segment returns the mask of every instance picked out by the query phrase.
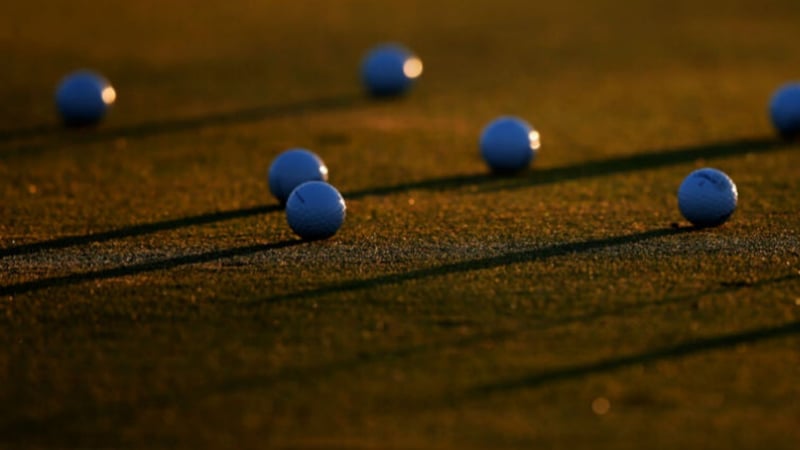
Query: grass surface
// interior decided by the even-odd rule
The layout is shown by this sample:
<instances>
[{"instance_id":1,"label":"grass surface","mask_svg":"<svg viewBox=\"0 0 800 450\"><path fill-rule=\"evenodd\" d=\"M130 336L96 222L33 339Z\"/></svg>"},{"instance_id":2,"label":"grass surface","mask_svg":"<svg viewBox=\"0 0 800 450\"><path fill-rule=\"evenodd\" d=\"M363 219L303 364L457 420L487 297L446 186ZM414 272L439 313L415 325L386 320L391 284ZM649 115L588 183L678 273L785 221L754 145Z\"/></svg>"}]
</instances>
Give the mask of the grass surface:
<instances>
[{"instance_id":1,"label":"grass surface","mask_svg":"<svg viewBox=\"0 0 800 450\"><path fill-rule=\"evenodd\" d=\"M796 448L800 438L800 199L800 145L776 141L766 115L767 99L778 85L798 76L800 4L794 0L740 1L426 1L108 2L35 0L6 5L0 21L0 55L5 62L0 98L0 448L265 448ZM302 243L293 236L266 185L266 168L279 151L295 146L311 147L324 158L349 207L345 227L329 242ZM114 111L97 130L63 130L53 114L53 86L62 75L78 67L93 67L112 80L120 97ZM489 177L476 149L480 128L499 113L524 116L542 133L543 147L532 171L515 177ZM674 195L683 176L702 165L724 169L738 185L741 205L729 223L717 229L693 231L680 218ZM410 96L392 102L364 98L356 76L360 57L373 43L403 41L422 57L426 71Z\"/></svg>"}]
</instances>

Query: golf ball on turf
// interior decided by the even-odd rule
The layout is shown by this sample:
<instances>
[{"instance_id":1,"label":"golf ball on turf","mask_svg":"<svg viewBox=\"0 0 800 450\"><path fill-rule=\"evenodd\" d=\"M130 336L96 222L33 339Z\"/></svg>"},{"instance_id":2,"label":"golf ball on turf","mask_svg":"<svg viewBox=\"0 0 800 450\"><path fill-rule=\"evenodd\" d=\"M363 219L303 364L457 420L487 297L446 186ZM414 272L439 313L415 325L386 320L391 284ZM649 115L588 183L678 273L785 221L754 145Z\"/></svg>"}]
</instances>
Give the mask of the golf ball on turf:
<instances>
[{"instance_id":1,"label":"golf ball on turf","mask_svg":"<svg viewBox=\"0 0 800 450\"><path fill-rule=\"evenodd\" d=\"M421 75L423 68L421 60L405 47L395 44L384 44L371 49L362 61L361 70L362 79L369 93L374 96L392 96L402 94L409 90L415 80Z\"/></svg>"},{"instance_id":2,"label":"golf ball on turf","mask_svg":"<svg viewBox=\"0 0 800 450\"><path fill-rule=\"evenodd\" d=\"M81 70L70 74L63 79L57 87L55 99L58 111L64 124L68 126L87 126L99 123L116 99L116 91L105 78L91 71Z\"/></svg>"},{"instance_id":3,"label":"golf ball on turf","mask_svg":"<svg viewBox=\"0 0 800 450\"><path fill-rule=\"evenodd\" d=\"M328 181L328 170L321 158L309 150L301 148L295 148L284 151L271 163L268 173L268 179L270 191L281 204L286 204L291 192L302 183L309 181Z\"/></svg>"},{"instance_id":4,"label":"golf ball on turf","mask_svg":"<svg viewBox=\"0 0 800 450\"><path fill-rule=\"evenodd\" d=\"M303 239L310 240L324 239L333 236L344 223L346 207L344 199L334 187L327 183L319 181L311 181L302 184L292 191L286 205L286 215L288 223L292 230Z\"/></svg>"},{"instance_id":5,"label":"golf ball on turf","mask_svg":"<svg viewBox=\"0 0 800 450\"><path fill-rule=\"evenodd\" d=\"M711 168L702 168L691 173L684 179L678 190L678 206L683 216L694 225L700 227L708 227L717 226L727 221L734 211L738 200L737 188L731 178L721 171Z\"/></svg>"},{"instance_id":6,"label":"golf ball on turf","mask_svg":"<svg viewBox=\"0 0 800 450\"><path fill-rule=\"evenodd\" d=\"M800 82L794 82L780 87L774 94L771 99L769 107L771 119L773 124L783 138L792 138L800 136Z\"/></svg>"},{"instance_id":7,"label":"golf ball on turf","mask_svg":"<svg viewBox=\"0 0 800 450\"><path fill-rule=\"evenodd\" d=\"M480 138L480 145L481 155L492 171L501 173L510 172L515 172L525 169L535 157L540 147L540 137L538 132L529 124L523 120L515 117L505 116L496 119L485 127Z\"/></svg>"}]
</instances>

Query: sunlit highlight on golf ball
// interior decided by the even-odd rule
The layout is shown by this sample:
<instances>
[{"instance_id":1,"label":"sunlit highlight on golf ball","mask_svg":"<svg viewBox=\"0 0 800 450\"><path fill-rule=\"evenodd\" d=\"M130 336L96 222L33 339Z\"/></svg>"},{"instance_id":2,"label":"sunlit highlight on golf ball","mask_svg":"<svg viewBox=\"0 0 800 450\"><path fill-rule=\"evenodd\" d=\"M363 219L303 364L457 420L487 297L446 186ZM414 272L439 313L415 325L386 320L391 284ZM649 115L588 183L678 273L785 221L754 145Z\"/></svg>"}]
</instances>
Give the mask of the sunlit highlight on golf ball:
<instances>
[{"instance_id":1,"label":"sunlit highlight on golf ball","mask_svg":"<svg viewBox=\"0 0 800 450\"><path fill-rule=\"evenodd\" d=\"M419 58L415 57L410 57L405 62L403 66L403 71L406 77L413 79L418 78L422 74L423 70L423 66L422 62Z\"/></svg>"},{"instance_id":2,"label":"sunlit highlight on golf ball","mask_svg":"<svg viewBox=\"0 0 800 450\"><path fill-rule=\"evenodd\" d=\"M529 133L530 146L532 150L537 150L539 149L541 145L540 140L540 135L538 131L534 130Z\"/></svg>"},{"instance_id":3,"label":"sunlit highlight on golf ball","mask_svg":"<svg viewBox=\"0 0 800 450\"><path fill-rule=\"evenodd\" d=\"M103 102L108 105L109 105L113 104L116 98L116 93L113 87L109 86L108 86L103 89L103 90L101 94Z\"/></svg>"}]
</instances>

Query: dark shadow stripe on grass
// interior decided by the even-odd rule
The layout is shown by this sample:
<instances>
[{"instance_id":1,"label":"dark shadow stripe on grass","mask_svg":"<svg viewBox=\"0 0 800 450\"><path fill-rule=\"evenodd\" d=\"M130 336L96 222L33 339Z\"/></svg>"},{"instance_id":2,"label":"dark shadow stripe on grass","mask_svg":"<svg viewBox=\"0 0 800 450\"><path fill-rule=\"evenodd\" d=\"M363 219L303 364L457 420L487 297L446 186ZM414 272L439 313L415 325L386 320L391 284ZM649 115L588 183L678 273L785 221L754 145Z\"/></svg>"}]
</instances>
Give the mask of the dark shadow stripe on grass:
<instances>
[{"instance_id":1,"label":"dark shadow stripe on grass","mask_svg":"<svg viewBox=\"0 0 800 450\"><path fill-rule=\"evenodd\" d=\"M487 174L458 175L372 188L344 193L344 198L356 200L371 196L389 195L412 190L442 191L470 186L484 185L488 190L497 190L549 184L566 181L679 164L707 158L713 158L771 151L786 147L788 143L772 139L746 139L741 140L675 149L668 149L577 164L569 166L531 171L517 176L499 176ZM242 209L204 214L178 219L136 225L103 232L77 236L72 236L0 249L0 257L32 253L44 250L56 249L140 235L190 226L200 225L277 211L278 207L273 205L252 207Z\"/></svg>"},{"instance_id":2,"label":"dark shadow stripe on grass","mask_svg":"<svg viewBox=\"0 0 800 450\"><path fill-rule=\"evenodd\" d=\"M563 181L575 180L678 165L706 159L713 159L751 154L760 154L787 148L793 144L773 138L751 138L686 147L653 150L640 153L601 160L591 161L579 165L532 171L524 177L509 177L487 186L485 191L492 191L542 185Z\"/></svg>"},{"instance_id":3,"label":"dark shadow stripe on grass","mask_svg":"<svg viewBox=\"0 0 800 450\"><path fill-rule=\"evenodd\" d=\"M796 335L800 334L800 320L782 325L716 336L697 339L662 348L627 356L605 359L597 362L566 367L543 372L519 378L506 380L477 387L472 392L479 394L534 388L553 383L613 371L627 367L683 357L715 350L720 350L746 344Z\"/></svg>"},{"instance_id":4,"label":"dark shadow stripe on grass","mask_svg":"<svg viewBox=\"0 0 800 450\"><path fill-rule=\"evenodd\" d=\"M18 139L27 139L41 137L45 137L65 131L64 127L61 127L54 124L42 124L40 125L23 128L4 130L0 131L0 143Z\"/></svg>"},{"instance_id":5,"label":"dark shadow stripe on grass","mask_svg":"<svg viewBox=\"0 0 800 450\"><path fill-rule=\"evenodd\" d=\"M507 253L487 258L475 259L406 272L386 275L367 279L350 281L268 298L256 301L255 303L268 303L311 298L325 295L370 289L386 285L398 284L409 281L493 268L514 264L525 263L566 255L610 247L636 243L648 240L690 231L694 228L672 228L652 230L640 233L549 246L528 250Z\"/></svg>"},{"instance_id":6,"label":"dark shadow stripe on grass","mask_svg":"<svg viewBox=\"0 0 800 450\"><path fill-rule=\"evenodd\" d=\"M33 280L0 287L0 296L23 294L47 288L65 286L90 281L114 278L161 270L166 270L185 265L208 262L228 258L247 255L279 249L297 245L303 242L299 240L288 240L275 243L252 245L191 255L182 256L166 259L87 272L70 274L62 276Z\"/></svg>"},{"instance_id":7,"label":"dark shadow stripe on grass","mask_svg":"<svg viewBox=\"0 0 800 450\"><path fill-rule=\"evenodd\" d=\"M268 105L210 114L194 117L161 120L113 128L97 128L75 129L45 125L24 129L0 132L0 143L17 139L44 138L58 138L58 141L33 144L23 144L0 151L0 160L10 159L14 157L36 155L49 149L69 145L75 145L111 141L121 138L139 138L186 131L213 126L221 126L259 121L275 117L288 117L316 111L326 111L350 108L368 103L368 98L361 95L342 95L334 97L320 98L279 105Z\"/></svg>"},{"instance_id":8,"label":"dark shadow stripe on grass","mask_svg":"<svg viewBox=\"0 0 800 450\"><path fill-rule=\"evenodd\" d=\"M157 222L146 223L95 233L65 237L0 249L0 257L28 254L46 250L62 249L73 246L104 242L111 240L139 236L164 231L234 219L243 218L255 215L273 212L280 209L276 204L267 206L258 206L234 210L224 211Z\"/></svg>"},{"instance_id":9,"label":"dark shadow stripe on grass","mask_svg":"<svg viewBox=\"0 0 800 450\"><path fill-rule=\"evenodd\" d=\"M580 163L562 167L540 169L536 168L517 175L496 175L488 173L452 176L369 189L345 194L345 198L361 198L369 196L385 195L417 189L433 191L453 189L469 186L483 186L488 190L498 190L551 184L562 182L683 164L703 159L711 159L750 154L764 153L790 147L791 143L771 138L751 138L685 147L650 150L636 154Z\"/></svg>"}]
</instances>

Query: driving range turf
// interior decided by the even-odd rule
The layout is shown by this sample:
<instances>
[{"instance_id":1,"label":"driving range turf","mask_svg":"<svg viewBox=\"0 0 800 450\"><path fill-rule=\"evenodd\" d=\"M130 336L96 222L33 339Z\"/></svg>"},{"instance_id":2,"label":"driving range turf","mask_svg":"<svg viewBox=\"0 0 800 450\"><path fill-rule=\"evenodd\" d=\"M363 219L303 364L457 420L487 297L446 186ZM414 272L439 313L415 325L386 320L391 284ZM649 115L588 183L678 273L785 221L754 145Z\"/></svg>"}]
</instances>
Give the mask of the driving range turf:
<instances>
[{"instance_id":1,"label":"driving range turf","mask_svg":"<svg viewBox=\"0 0 800 450\"><path fill-rule=\"evenodd\" d=\"M795 448L800 440L800 171L800 144L777 141L766 114L768 98L779 85L799 76L800 4L796 0L738 1L473 1L201 2L35 1L6 4L0 22L0 54L5 62L0 92L0 448L498 448ZM265 172L278 152L299 145L320 153L349 206L346 224L332 240L307 243L295 238L267 187ZM118 101L107 120L96 129L64 130L54 116L53 88L61 76L83 66L105 73L118 90ZM501 113L523 116L541 132L543 146L531 171L511 177L489 176L476 148L481 127ZM720 168L737 182L740 206L728 224L709 230L692 230L677 211L676 190L686 174L703 165ZM357 74L361 55L383 40L404 42L421 56L426 69L414 90L404 98L376 102L363 96Z\"/></svg>"}]
</instances>

